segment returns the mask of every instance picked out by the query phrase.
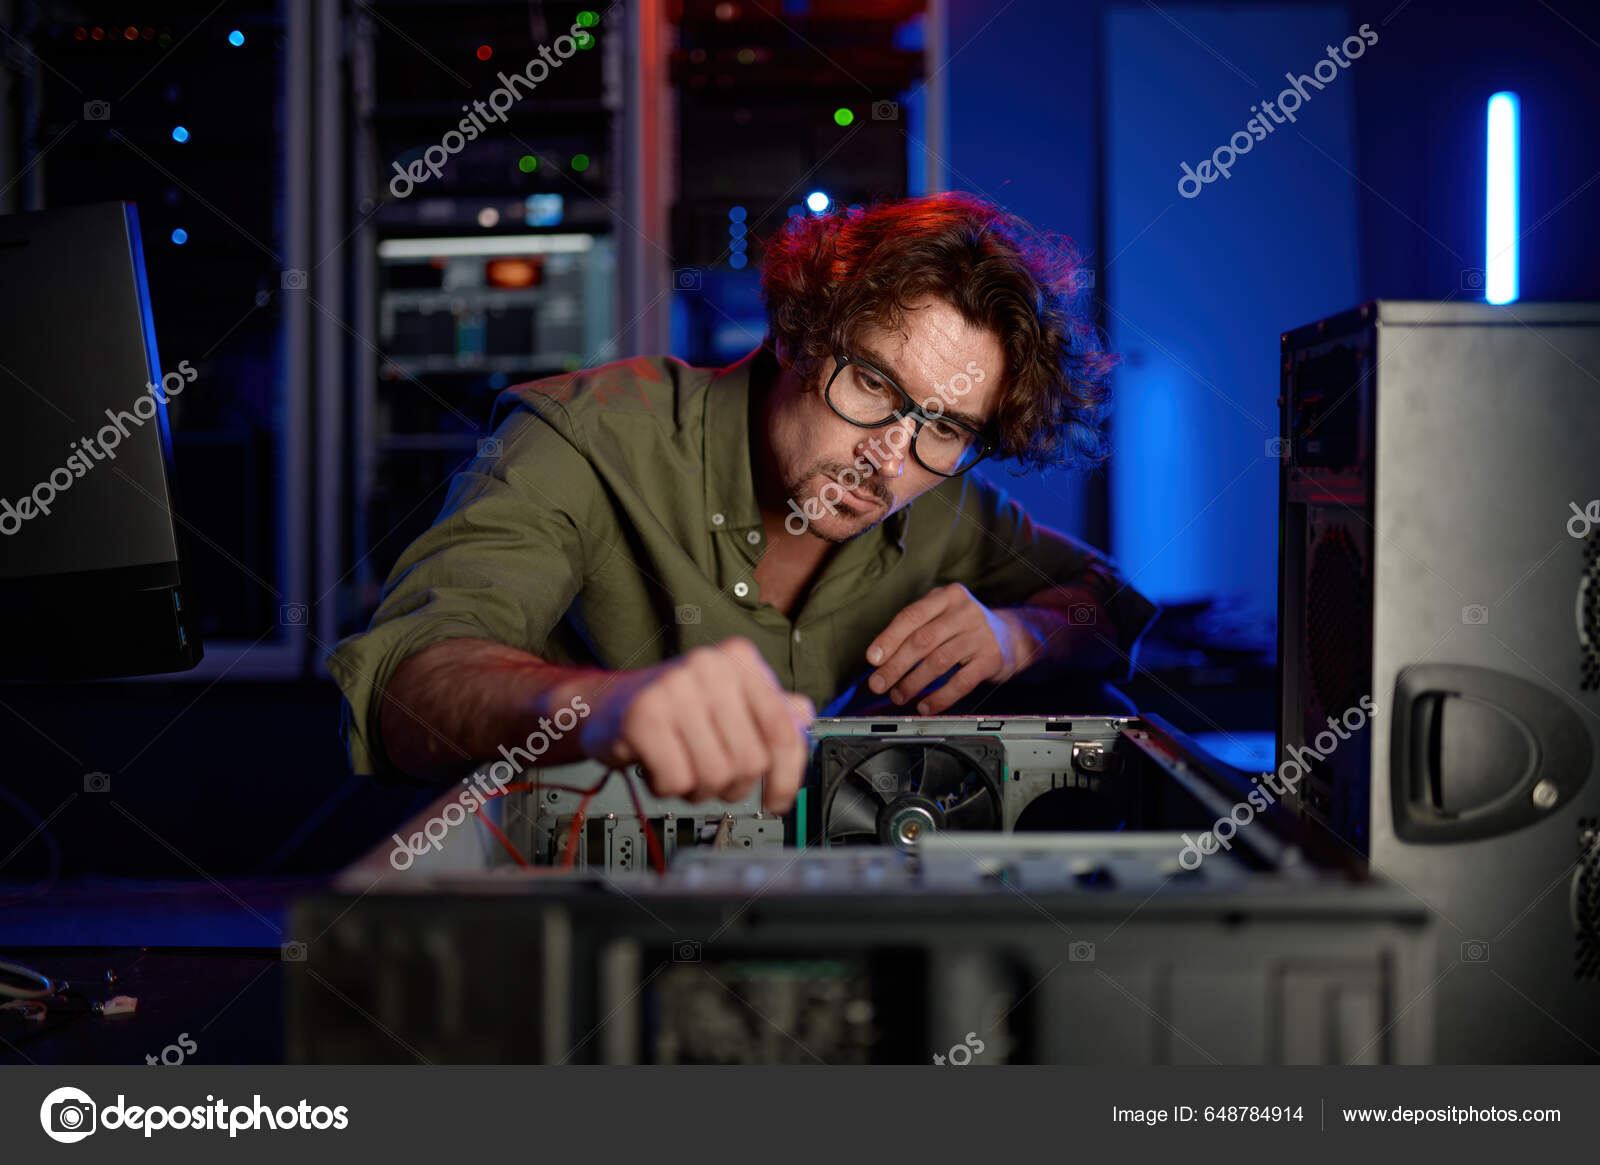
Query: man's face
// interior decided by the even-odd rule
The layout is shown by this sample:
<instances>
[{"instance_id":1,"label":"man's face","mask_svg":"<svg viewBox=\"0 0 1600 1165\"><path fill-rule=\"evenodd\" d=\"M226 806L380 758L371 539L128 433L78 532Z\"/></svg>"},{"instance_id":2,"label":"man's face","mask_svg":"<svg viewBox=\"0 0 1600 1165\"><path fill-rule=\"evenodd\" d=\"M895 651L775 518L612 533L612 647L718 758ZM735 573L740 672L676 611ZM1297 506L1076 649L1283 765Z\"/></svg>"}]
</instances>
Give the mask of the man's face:
<instances>
[{"instance_id":1,"label":"man's face","mask_svg":"<svg viewBox=\"0 0 1600 1165\"><path fill-rule=\"evenodd\" d=\"M910 418L871 429L853 425L831 409L823 393L836 362L829 356L821 364L813 382L802 391L793 377L780 378L771 414L770 444L785 491L791 533L801 524L797 512L805 515L805 531L830 542L840 543L861 534L945 479L919 464L910 448L915 426ZM989 423L1000 397L1004 373L1004 353L996 333L969 324L952 305L930 296L911 304L897 333L873 327L863 330L847 354L886 374L930 414L956 418L982 430Z\"/></svg>"}]
</instances>

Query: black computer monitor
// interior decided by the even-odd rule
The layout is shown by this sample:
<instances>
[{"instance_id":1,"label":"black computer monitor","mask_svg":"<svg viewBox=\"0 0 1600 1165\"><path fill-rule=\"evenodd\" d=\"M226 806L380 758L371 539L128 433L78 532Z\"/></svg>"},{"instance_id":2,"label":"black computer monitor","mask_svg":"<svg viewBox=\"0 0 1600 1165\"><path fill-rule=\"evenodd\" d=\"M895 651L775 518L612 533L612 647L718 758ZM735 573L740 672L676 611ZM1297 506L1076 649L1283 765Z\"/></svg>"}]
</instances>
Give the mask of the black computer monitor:
<instances>
[{"instance_id":1,"label":"black computer monitor","mask_svg":"<svg viewBox=\"0 0 1600 1165\"><path fill-rule=\"evenodd\" d=\"M196 377L187 361L163 374L158 357L136 209L120 202L0 217L0 628L0 680L86 679L180 671L194 667L203 656L185 583L180 526L173 513L171 446L166 403Z\"/></svg>"}]
</instances>

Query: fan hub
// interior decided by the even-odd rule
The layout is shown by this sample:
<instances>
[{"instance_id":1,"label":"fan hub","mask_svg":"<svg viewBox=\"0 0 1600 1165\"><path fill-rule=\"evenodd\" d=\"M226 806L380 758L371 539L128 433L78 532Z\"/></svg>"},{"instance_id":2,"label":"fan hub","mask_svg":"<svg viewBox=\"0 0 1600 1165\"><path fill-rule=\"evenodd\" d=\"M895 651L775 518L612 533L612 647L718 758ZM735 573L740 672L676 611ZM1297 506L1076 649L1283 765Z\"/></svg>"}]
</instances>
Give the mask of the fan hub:
<instances>
[{"instance_id":1,"label":"fan hub","mask_svg":"<svg viewBox=\"0 0 1600 1165\"><path fill-rule=\"evenodd\" d=\"M945 816L935 802L916 794L903 794L884 807L879 814L879 833L881 842L905 850L913 849L921 838L942 828Z\"/></svg>"}]
</instances>

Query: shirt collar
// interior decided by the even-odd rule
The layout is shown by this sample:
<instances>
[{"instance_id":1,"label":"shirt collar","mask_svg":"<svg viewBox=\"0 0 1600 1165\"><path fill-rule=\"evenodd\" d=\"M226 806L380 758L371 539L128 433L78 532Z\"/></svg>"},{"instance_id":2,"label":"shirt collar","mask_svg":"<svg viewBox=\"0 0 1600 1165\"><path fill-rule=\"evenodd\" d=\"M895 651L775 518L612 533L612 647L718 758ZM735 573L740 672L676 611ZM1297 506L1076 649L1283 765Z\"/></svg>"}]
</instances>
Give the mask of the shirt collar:
<instances>
[{"instance_id":1,"label":"shirt collar","mask_svg":"<svg viewBox=\"0 0 1600 1165\"><path fill-rule=\"evenodd\" d=\"M765 387L778 372L770 351L761 345L730 366L715 372L709 385L704 412L705 519L708 530L759 528L762 522L753 479L749 421L754 387Z\"/></svg>"}]
</instances>

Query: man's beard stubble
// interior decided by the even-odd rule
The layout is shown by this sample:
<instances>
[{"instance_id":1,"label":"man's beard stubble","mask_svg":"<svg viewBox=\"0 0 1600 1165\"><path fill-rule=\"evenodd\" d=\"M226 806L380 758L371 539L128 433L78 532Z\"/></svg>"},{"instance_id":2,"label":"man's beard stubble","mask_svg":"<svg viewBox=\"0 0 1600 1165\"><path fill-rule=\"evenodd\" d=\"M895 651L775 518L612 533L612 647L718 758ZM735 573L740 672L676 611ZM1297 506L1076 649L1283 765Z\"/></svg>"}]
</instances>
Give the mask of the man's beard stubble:
<instances>
[{"instance_id":1,"label":"man's beard stubble","mask_svg":"<svg viewBox=\"0 0 1600 1165\"><path fill-rule=\"evenodd\" d=\"M893 497L878 479L874 472L861 476L861 483L857 488L878 499L883 508L874 514L857 515L841 505L831 507L818 496L819 503L830 515L848 520L868 519L866 524L846 535L832 535L819 530L814 522L809 525L806 532L824 541L837 545L841 545L871 530L883 521L893 507ZM808 499L819 494L802 492L810 481L817 477L836 480L846 471L859 472L854 466L842 462L818 461L785 485L786 495L804 504Z\"/></svg>"}]
</instances>

